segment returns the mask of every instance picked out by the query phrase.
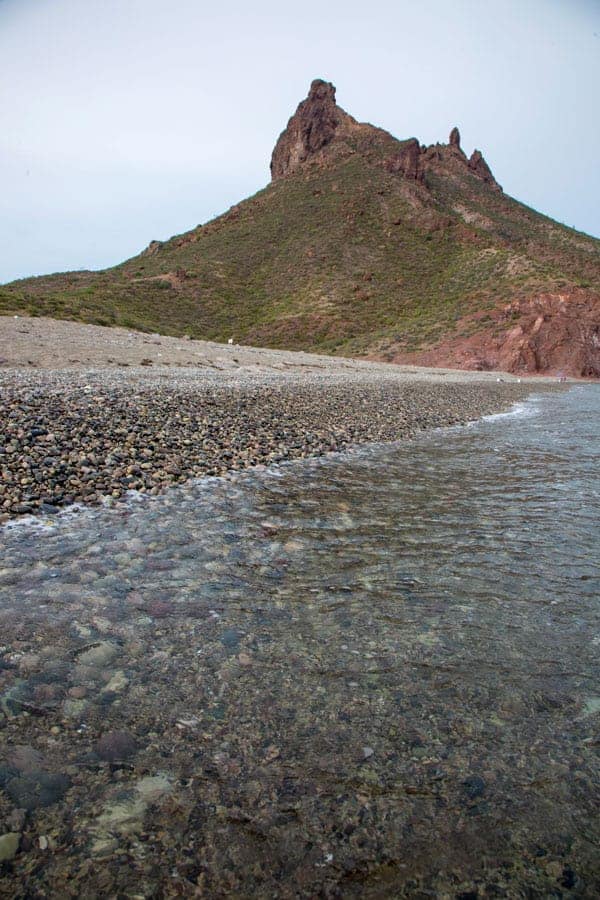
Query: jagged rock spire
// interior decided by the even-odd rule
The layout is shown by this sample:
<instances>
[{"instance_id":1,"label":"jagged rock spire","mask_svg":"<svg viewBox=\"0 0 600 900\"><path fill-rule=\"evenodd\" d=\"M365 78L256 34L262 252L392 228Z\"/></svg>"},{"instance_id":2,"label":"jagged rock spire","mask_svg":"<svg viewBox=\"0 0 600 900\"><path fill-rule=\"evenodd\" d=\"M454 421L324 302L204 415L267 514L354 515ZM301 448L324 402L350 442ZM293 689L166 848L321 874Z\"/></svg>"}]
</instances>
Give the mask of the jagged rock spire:
<instances>
[{"instance_id":1,"label":"jagged rock spire","mask_svg":"<svg viewBox=\"0 0 600 900\"><path fill-rule=\"evenodd\" d=\"M449 137L449 144L460 149L460 133L458 127L454 126L451 131Z\"/></svg>"},{"instance_id":2,"label":"jagged rock spire","mask_svg":"<svg viewBox=\"0 0 600 900\"><path fill-rule=\"evenodd\" d=\"M501 190L481 152L477 149L473 151L468 163L469 168L479 177L485 182Z\"/></svg>"},{"instance_id":3,"label":"jagged rock spire","mask_svg":"<svg viewBox=\"0 0 600 900\"><path fill-rule=\"evenodd\" d=\"M295 113L290 119L286 128L279 138L273 152L271 162L271 172L273 180L283 177L294 171L309 157L331 142L342 119L346 114L336 106L334 85L317 78L311 84L308 97L300 103Z\"/></svg>"}]
</instances>

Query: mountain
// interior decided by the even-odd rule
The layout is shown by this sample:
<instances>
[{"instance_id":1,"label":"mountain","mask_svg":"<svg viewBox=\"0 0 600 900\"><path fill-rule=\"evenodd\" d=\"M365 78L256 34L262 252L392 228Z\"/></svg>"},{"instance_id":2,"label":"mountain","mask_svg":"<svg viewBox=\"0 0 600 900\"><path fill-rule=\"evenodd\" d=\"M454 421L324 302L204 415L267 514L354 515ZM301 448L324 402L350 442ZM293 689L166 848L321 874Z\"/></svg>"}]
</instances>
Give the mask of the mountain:
<instances>
[{"instance_id":1,"label":"mountain","mask_svg":"<svg viewBox=\"0 0 600 900\"><path fill-rule=\"evenodd\" d=\"M505 195L479 150L467 157L461 147L459 130L453 127L448 142L425 147L416 139L398 140L382 129L356 121L336 104L334 86L317 79L276 143L271 162L272 183L215 220L165 241L153 241L140 255L105 271L68 273L21 280L0 288L0 312L51 316L208 339L357 356L393 361L524 372L563 372L580 376L600 377L600 241L551 220Z\"/></svg>"}]
</instances>

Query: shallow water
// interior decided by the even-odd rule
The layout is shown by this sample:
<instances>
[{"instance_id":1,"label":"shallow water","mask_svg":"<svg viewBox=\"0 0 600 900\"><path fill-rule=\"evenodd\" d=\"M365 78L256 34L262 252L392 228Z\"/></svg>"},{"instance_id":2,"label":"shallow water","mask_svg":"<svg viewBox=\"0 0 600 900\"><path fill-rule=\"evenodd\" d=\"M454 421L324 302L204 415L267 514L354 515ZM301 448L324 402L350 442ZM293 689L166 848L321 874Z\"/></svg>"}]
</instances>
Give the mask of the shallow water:
<instances>
[{"instance_id":1,"label":"shallow water","mask_svg":"<svg viewBox=\"0 0 600 900\"><path fill-rule=\"evenodd\" d=\"M15 897L32 889L95 896L231 895L240 896L597 896L600 891L598 796L600 696L600 467L600 389L580 385L567 393L535 397L510 415L493 417L469 428L441 430L408 442L243 474L233 480L210 479L109 509L80 511L45 523L20 523L1 532L0 636L0 830L21 832L21 851L2 873ZM15 819L14 808L27 807L25 822Z\"/></svg>"}]
</instances>

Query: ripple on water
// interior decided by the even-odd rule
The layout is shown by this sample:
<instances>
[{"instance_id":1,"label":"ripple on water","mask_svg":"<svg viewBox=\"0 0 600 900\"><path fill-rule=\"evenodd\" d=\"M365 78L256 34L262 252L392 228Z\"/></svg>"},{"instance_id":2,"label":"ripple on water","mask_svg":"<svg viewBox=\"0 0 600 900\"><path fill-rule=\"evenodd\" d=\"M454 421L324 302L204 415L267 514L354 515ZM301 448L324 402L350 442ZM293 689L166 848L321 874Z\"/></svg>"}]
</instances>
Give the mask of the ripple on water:
<instances>
[{"instance_id":1,"label":"ripple on water","mask_svg":"<svg viewBox=\"0 0 600 900\"><path fill-rule=\"evenodd\" d=\"M0 739L8 750L0 760L0 817L26 838L14 863L14 878L42 890L59 890L67 878L83 892L165 891L165 871L180 890L274 896L283 882L304 896L335 889L347 896L414 896L420 889L440 894L485 890L499 896L597 893L598 714L599 478L597 463L599 390L585 387L525 404L516 416L491 418L468 429L445 429L403 444L365 448L345 456L304 461L224 480L207 479L122 506L64 513L51 520L4 528L0 586ZM14 804L25 795L28 820L20 821ZM105 861L126 858L128 866L109 866Z\"/></svg>"}]
</instances>

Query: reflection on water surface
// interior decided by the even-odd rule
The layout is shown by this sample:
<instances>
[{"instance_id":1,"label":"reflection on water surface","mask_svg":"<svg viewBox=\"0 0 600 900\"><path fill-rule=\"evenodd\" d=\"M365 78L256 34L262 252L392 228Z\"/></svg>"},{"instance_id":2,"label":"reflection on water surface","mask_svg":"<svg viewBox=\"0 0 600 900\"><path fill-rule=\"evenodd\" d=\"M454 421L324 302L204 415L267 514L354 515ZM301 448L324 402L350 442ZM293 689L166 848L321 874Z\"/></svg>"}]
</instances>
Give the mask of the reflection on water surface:
<instances>
[{"instance_id":1,"label":"reflection on water surface","mask_svg":"<svg viewBox=\"0 0 600 900\"><path fill-rule=\"evenodd\" d=\"M597 463L600 390L588 386L528 402L519 415L497 417L470 428L423 435L417 440L240 476L236 481L208 480L122 507L58 517L48 528L24 524L4 530L0 590L0 834L19 835L19 851L2 873L14 896L192 896L497 897L598 896L598 798L600 481Z\"/></svg>"}]
</instances>

